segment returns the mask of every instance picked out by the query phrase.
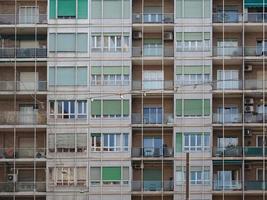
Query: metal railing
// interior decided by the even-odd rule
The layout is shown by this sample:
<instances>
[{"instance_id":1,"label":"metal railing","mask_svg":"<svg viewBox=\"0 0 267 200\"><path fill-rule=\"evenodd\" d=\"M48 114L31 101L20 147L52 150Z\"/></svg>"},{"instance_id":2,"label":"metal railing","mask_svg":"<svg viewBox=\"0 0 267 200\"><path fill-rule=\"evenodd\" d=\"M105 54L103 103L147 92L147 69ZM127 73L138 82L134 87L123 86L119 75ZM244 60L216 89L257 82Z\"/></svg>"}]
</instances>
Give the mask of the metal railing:
<instances>
[{"instance_id":1,"label":"metal railing","mask_svg":"<svg viewBox=\"0 0 267 200\"><path fill-rule=\"evenodd\" d=\"M13 90L20 91L35 91L33 90L42 91L46 91L47 89L47 82L45 81L30 82L20 81L0 81L0 91L15 91Z\"/></svg>"},{"instance_id":2,"label":"metal railing","mask_svg":"<svg viewBox=\"0 0 267 200\"><path fill-rule=\"evenodd\" d=\"M174 52L173 47L140 47L133 47L132 50L132 56L135 57L158 57L162 56L167 57L172 57L174 56Z\"/></svg>"},{"instance_id":3,"label":"metal railing","mask_svg":"<svg viewBox=\"0 0 267 200\"><path fill-rule=\"evenodd\" d=\"M0 159L7 158L5 159L22 158L45 158L46 154L46 148L38 148L38 147L34 149L35 148L15 148L15 149L12 147L8 148L0 148Z\"/></svg>"},{"instance_id":4,"label":"metal railing","mask_svg":"<svg viewBox=\"0 0 267 200\"><path fill-rule=\"evenodd\" d=\"M174 14L172 13L163 13L165 14L157 13L133 13L132 20L133 23L174 23Z\"/></svg>"},{"instance_id":5,"label":"metal railing","mask_svg":"<svg viewBox=\"0 0 267 200\"><path fill-rule=\"evenodd\" d=\"M267 54L267 47L263 48L265 47L257 46L246 46L244 49L244 55L247 56L266 56Z\"/></svg>"},{"instance_id":6,"label":"metal railing","mask_svg":"<svg viewBox=\"0 0 267 200\"><path fill-rule=\"evenodd\" d=\"M173 90L173 81L171 80L149 80L137 81L133 80L132 83L132 89L135 90Z\"/></svg>"},{"instance_id":7,"label":"metal railing","mask_svg":"<svg viewBox=\"0 0 267 200\"><path fill-rule=\"evenodd\" d=\"M213 150L213 155L217 157L238 157L242 156L242 147L238 146L228 146L226 147L214 147Z\"/></svg>"},{"instance_id":8,"label":"metal railing","mask_svg":"<svg viewBox=\"0 0 267 200\"><path fill-rule=\"evenodd\" d=\"M244 21L251 23L258 23L267 22L267 13L247 13L245 14L244 15Z\"/></svg>"},{"instance_id":9,"label":"metal railing","mask_svg":"<svg viewBox=\"0 0 267 200\"><path fill-rule=\"evenodd\" d=\"M165 181L132 181L132 191L173 191L173 181L167 181L163 180Z\"/></svg>"},{"instance_id":10,"label":"metal railing","mask_svg":"<svg viewBox=\"0 0 267 200\"><path fill-rule=\"evenodd\" d=\"M244 181L244 189L247 190L267 190L267 181L259 180L250 180L248 181Z\"/></svg>"},{"instance_id":11,"label":"metal railing","mask_svg":"<svg viewBox=\"0 0 267 200\"><path fill-rule=\"evenodd\" d=\"M159 114L153 115L155 114L145 115L144 115L142 119L142 113L132 113L132 123L135 124L168 124L173 124L173 113L164 113L164 115Z\"/></svg>"},{"instance_id":12,"label":"metal railing","mask_svg":"<svg viewBox=\"0 0 267 200\"><path fill-rule=\"evenodd\" d=\"M225 13L221 12L217 12L219 13L213 13L213 23L237 23L242 22L243 18L242 17L242 13L237 13L223 12Z\"/></svg>"},{"instance_id":13,"label":"metal railing","mask_svg":"<svg viewBox=\"0 0 267 200\"><path fill-rule=\"evenodd\" d=\"M244 113L244 121L247 123L263 123L263 121L267 121L267 114L258 113L254 113L250 112L248 113Z\"/></svg>"},{"instance_id":14,"label":"metal railing","mask_svg":"<svg viewBox=\"0 0 267 200\"><path fill-rule=\"evenodd\" d=\"M0 182L0 192L45 192L46 190L46 182L36 182L30 181L24 182L18 181L20 182Z\"/></svg>"},{"instance_id":15,"label":"metal railing","mask_svg":"<svg viewBox=\"0 0 267 200\"><path fill-rule=\"evenodd\" d=\"M132 157L164 157L172 157L173 155L173 148L165 147L157 148L151 147L143 147L145 148L137 147L139 148L136 147L132 148Z\"/></svg>"},{"instance_id":16,"label":"metal railing","mask_svg":"<svg viewBox=\"0 0 267 200\"><path fill-rule=\"evenodd\" d=\"M267 156L267 148L259 147L247 146L249 147L244 147L244 152L245 156L250 157L260 157Z\"/></svg>"},{"instance_id":17,"label":"metal railing","mask_svg":"<svg viewBox=\"0 0 267 200\"><path fill-rule=\"evenodd\" d=\"M45 124L46 122L46 115L41 113L36 112L30 113L26 113L18 111L2 111L0 117L0 125L16 125L14 124L21 125L28 125L41 124Z\"/></svg>"},{"instance_id":18,"label":"metal railing","mask_svg":"<svg viewBox=\"0 0 267 200\"><path fill-rule=\"evenodd\" d=\"M213 56L220 56L218 57L223 56L242 56L242 47L213 47Z\"/></svg>"},{"instance_id":19,"label":"metal railing","mask_svg":"<svg viewBox=\"0 0 267 200\"><path fill-rule=\"evenodd\" d=\"M242 89L242 80L216 80L216 84L213 84L213 89L216 90L237 90Z\"/></svg>"},{"instance_id":20,"label":"metal railing","mask_svg":"<svg viewBox=\"0 0 267 200\"><path fill-rule=\"evenodd\" d=\"M242 115L241 113L233 114L226 114L222 115L224 114L213 113L213 123L221 123L219 124L224 123L241 123L242 119Z\"/></svg>"},{"instance_id":21,"label":"metal railing","mask_svg":"<svg viewBox=\"0 0 267 200\"><path fill-rule=\"evenodd\" d=\"M213 183L213 190L221 191L222 190L241 190L242 186L241 181L239 180L224 181L214 180Z\"/></svg>"},{"instance_id":22,"label":"metal railing","mask_svg":"<svg viewBox=\"0 0 267 200\"><path fill-rule=\"evenodd\" d=\"M261 80L245 80L244 83L244 88L249 90L260 89L267 88L267 81Z\"/></svg>"},{"instance_id":23,"label":"metal railing","mask_svg":"<svg viewBox=\"0 0 267 200\"><path fill-rule=\"evenodd\" d=\"M47 48L0 48L0 58L13 58L17 57L18 58L46 58L47 56Z\"/></svg>"},{"instance_id":24,"label":"metal railing","mask_svg":"<svg viewBox=\"0 0 267 200\"><path fill-rule=\"evenodd\" d=\"M34 24L47 24L47 14L29 15L22 16L22 15L10 14L0 14L0 24Z\"/></svg>"},{"instance_id":25,"label":"metal railing","mask_svg":"<svg viewBox=\"0 0 267 200\"><path fill-rule=\"evenodd\" d=\"M199 46L187 46L187 45L176 47L176 52L207 52L211 51L211 47L207 45L201 44L197 45ZM202 43L201 41L200 43Z\"/></svg>"}]
</instances>

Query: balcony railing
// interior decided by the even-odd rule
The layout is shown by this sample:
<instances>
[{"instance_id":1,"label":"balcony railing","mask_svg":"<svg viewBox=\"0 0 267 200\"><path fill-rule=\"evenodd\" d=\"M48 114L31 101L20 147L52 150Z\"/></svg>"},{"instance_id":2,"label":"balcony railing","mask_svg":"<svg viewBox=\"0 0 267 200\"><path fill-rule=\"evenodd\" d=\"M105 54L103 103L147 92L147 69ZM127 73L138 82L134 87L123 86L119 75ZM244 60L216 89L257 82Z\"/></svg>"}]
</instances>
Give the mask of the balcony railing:
<instances>
[{"instance_id":1,"label":"balcony railing","mask_svg":"<svg viewBox=\"0 0 267 200\"><path fill-rule=\"evenodd\" d=\"M0 58L35 58L46 58L47 56L47 48L0 48Z\"/></svg>"},{"instance_id":2,"label":"balcony railing","mask_svg":"<svg viewBox=\"0 0 267 200\"><path fill-rule=\"evenodd\" d=\"M238 157L242 156L242 147L238 146L229 146L227 147L215 147L213 150L213 155L217 157Z\"/></svg>"},{"instance_id":3,"label":"balcony railing","mask_svg":"<svg viewBox=\"0 0 267 200\"><path fill-rule=\"evenodd\" d=\"M32 148L15 148L11 147L9 148L0 148L0 159L3 158L9 159L18 158L45 158L46 154L46 149L44 148L39 148L37 147L36 149Z\"/></svg>"},{"instance_id":4,"label":"balcony railing","mask_svg":"<svg viewBox=\"0 0 267 200\"><path fill-rule=\"evenodd\" d=\"M0 117L0 125L28 125L45 124L46 122L46 114L44 114L36 112L30 113L26 113L18 111L2 111Z\"/></svg>"},{"instance_id":5,"label":"balcony railing","mask_svg":"<svg viewBox=\"0 0 267 200\"><path fill-rule=\"evenodd\" d=\"M245 89L250 90L260 89L267 88L267 81L261 80L246 80L245 79L244 84Z\"/></svg>"},{"instance_id":6,"label":"balcony railing","mask_svg":"<svg viewBox=\"0 0 267 200\"><path fill-rule=\"evenodd\" d=\"M267 181L255 180L251 180L253 181L245 181L244 184L244 189L247 190L267 190Z\"/></svg>"},{"instance_id":7,"label":"balcony railing","mask_svg":"<svg viewBox=\"0 0 267 200\"><path fill-rule=\"evenodd\" d=\"M173 181L133 181L132 184L132 191L173 191Z\"/></svg>"},{"instance_id":8,"label":"balcony railing","mask_svg":"<svg viewBox=\"0 0 267 200\"><path fill-rule=\"evenodd\" d=\"M13 90L20 91L35 91L33 90L42 91L46 91L47 89L47 82L45 81L30 82L20 81L0 81L0 91L15 91Z\"/></svg>"},{"instance_id":9,"label":"balcony railing","mask_svg":"<svg viewBox=\"0 0 267 200\"><path fill-rule=\"evenodd\" d=\"M0 182L0 192L45 192L46 190L46 182L35 182L31 181L33 182L14 182L16 183L10 182Z\"/></svg>"},{"instance_id":10,"label":"balcony railing","mask_svg":"<svg viewBox=\"0 0 267 200\"><path fill-rule=\"evenodd\" d=\"M164 115L156 114L155 116L154 114L148 115L144 115L142 119L142 113L132 113L132 123L135 124L167 124L172 124L173 122L173 113L164 113Z\"/></svg>"},{"instance_id":11,"label":"balcony railing","mask_svg":"<svg viewBox=\"0 0 267 200\"><path fill-rule=\"evenodd\" d=\"M47 14L29 15L21 16L17 15L17 18L15 14L0 14L0 24L34 24L46 24L47 22Z\"/></svg>"},{"instance_id":12,"label":"balcony railing","mask_svg":"<svg viewBox=\"0 0 267 200\"><path fill-rule=\"evenodd\" d=\"M221 12L217 13L213 13L213 23L237 23L242 22L242 15L241 13L227 12Z\"/></svg>"},{"instance_id":13,"label":"balcony railing","mask_svg":"<svg viewBox=\"0 0 267 200\"><path fill-rule=\"evenodd\" d=\"M240 190L242 188L241 181L239 180L231 180L227 181L229 180L222 181L216 180L214 181L213 182L213 190L219 191L226 190Z\"/></svg>"},{"instance_id":14,"label":"balcony railing","mask_svg":"<svg viewBox=\"0 0 267 200\"><path fill-rule=\"evenodd\" d=\"M169 57L173 57L174 55L173 47L143 47L145 48L139 47L133 47L132 50L132 56L135 57L162 57L160 56Z\"/></svg>"},{"instance_id":15,"label":"balcony railing","mask_svg":"<svg viewBox=\"0 0 267 200\"><path fill-rule=\"evenodd\" d=\"M242 47L214 47L213 50L213 56L242 56Z\"/></svg>"},{"instance_id":16,"label":"balcony railing","mask_svg":"<svg viewBox=\"0 0 267 200\"><path fill-rule=\"evenodd\" d=\"M260 157L267 156L267 148L260 147L256 147L248 146L250 147L246 147L244 148L244 152L245 156L250 157Z\"/></svg>"},{"instance_id":17,"label":"balcony railing","mask_svg":"<svg viewBox=\"0 0 267 200\"><path fill-rule=\"evenodd\" d=\"M258 23L267 22L267 13L247 13L245 16L245 21L247 22L254 23Z\"/></svg>"},{"instance_id":18,"label":"balcony railing","mask_svg":"<svg viewBox=\"0 0 267 200\"><path fill-rule=\"evenodd\" d=\"M174 14L172 13L163 13L165 14L157 13L134 13L132 18L132 22L135 23L173 23L174 21Z\"/></svg>"},{"instance_id":19,"label":"balcony railing","mask_svg":"<svg viewBox=\"0 0 267 200\"><path fill-rule=\"evenodd\" d=\"M250 112L251 113L244 113L244 121L247 123L260 123L267 122L267 114L258 113L254 113Z\"/></svg>"},{"instance_id":20,"label":"balcony railing","mask_svg":"<svg viewBox=\"0 0 267 200\"><path fill-rule=\"evenodd\" d=\"M171 80L144 80L142 81L132 81L132 89L135 90L173 90L173 81Z\"/></svg>"},{"instance_id":21,"label":"balcony railing","mask_svg":"<svg viewBox=\"0 0 267 200\"><path fill-rule=\"evenodd\" d=\"M151 147L146 147L142 148L140 147L138 148L132 148L132 156L135 157L167 157L172 157L173 155L173 148L166 147L156 148Z\"/></svg>"},{"instance_id":22,"label":"balcony railing","mask_svg":"<svg viewBox=\"0 0 267 200\"><path fill-rule=\"evenodd\" d=\"M241 123L242 119L242 115L241 113L231 114L226 114L226 112L223 116L223 114L214 113L213 116L213 123L221 123L219 124L226 123Z\"/></svg>"},{"instance_id":23,"label":"balcony railing","mask_svg":"<svg viewBox=\"0 0 267 200\"><path fill-rule=\"evenodd\" d=\"M216 80L215 84L213 84L213 89L216 90L237 90L242 89L242 81L240 80Z\"/></svg>"}]
</instances>

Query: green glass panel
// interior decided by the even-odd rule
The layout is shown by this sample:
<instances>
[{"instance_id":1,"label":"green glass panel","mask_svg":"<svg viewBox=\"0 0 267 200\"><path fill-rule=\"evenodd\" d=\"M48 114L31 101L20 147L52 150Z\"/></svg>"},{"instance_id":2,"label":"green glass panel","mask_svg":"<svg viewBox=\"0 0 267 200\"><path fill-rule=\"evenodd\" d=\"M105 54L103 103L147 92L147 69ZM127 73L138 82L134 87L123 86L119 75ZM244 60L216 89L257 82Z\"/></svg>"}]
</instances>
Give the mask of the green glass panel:
<instances>
[{"instance_id":1,"label":"green glass panel","mask_svg":"<svg viewBox=\"0 0 267 200\"><path fill-rule=\"evenodd\" d=\"M103 74L122 74L123 70L124 69L120 66L105 66L103 69Z\"/></svg>"},{"instance_id":2,"label":"green glass panel","mask_svg":"<svg viewBox=\"0 0 267 200\"><path fill-rule=\"evenodd\" d=\"M184 40L187 41L197 40L202 41L203 40L202 37L202 33L200 32L185 32L184 35Z\"/></svg>"},{"instance_id":3,"label":"green glass panel","mask_svg":"<svg viewBox=\"0 0 267 200\"><path fill-rule=\"evenodd\" d=\"M100 19L102 16L102 1L100 0L92 0L91 5L92 3L91 7L92 19Z\"/></svg>"},{"instance_id":4,"label":"green glass panel","mask_svg":"<svg viewBox=\"0 0 267 200\"><path fill-rule=\"evenodd\" d=\"M102 70L100 66L94 66L92 67L91 68L91 74L101 74L102 72Z\"/></svg>"},{"instance_id":5,"label":"green glass panel","mask_svg":"<svg viewBox=\"0 0 267 200\"><path fill-rule=\"evenodd\" d=\"M50 0L49 5L49 15L50 19L55 19L56 17L56 0Z\"/></svg>"},{"instance_id":6,"label":"green glass panel","mask_svg":"<svg viewBox=\"0 0 267 200\"><path fill-rule=\"evenodd\" d=\"M58 0L58 17L75 17L76 15L76 0Z\"/></svg>"},{"instance_id":7,"label":"green glass panel","mask_svg":"<svg viewBox=\"0 0 267 200\"><path fill-rule=\"evenodd\" d=\"M180 99L176 99L176 116L182 116L182 100Z\"/></svg>"},{"instance_id":8,"label":"green glass panel","mask_svg":"<svg viewBox=\"0 0 267 200\"><path fill-rule=\"evenodd\" d=\"M122 1L120 0L104 0L103 12L104 14L104 19L118 19L122 18Z\"/></svg>"},{"instance_id":9,"label":"green glass panel","mask_svg":"<svg viewBox=\"0 0 267 200\"><path fill-rule=\"evenodd\" d=\"M95 100L91 102L91 115L101 115L101 100Z\"/></svg>"},{"instance_id":10,"label":"green glass panel","mask_svg":"<svg viewBox=\"0 0 267 200\"><path fill-rule=\"evenodd\" d=\"M78 0L78 18L81 19L87 19L88 17L88 0Z\"/></svg>"},{"instance_id":11,"label":"green glass panel","mask_svg":"<svg viewBox=\"0 0 267 200\"><path fill-rule=\"evenodd\" d=\"M121 179L121 167L103 167L102 170L102 180L105 181L120 181Z\"/></svg>"},{"instance_id":12,"label":"green glass panel","mask_svg":"<svg viewBox=\"0 0 267 200\"><path fill-rule=\"evenodd\" d=\"M162 179L162 171L159 169L144 169L143 176L144 181L161 181Z\"/></svg>"},{"instance_id":13,"label":"green glass panel","mask_svg":"<svg viewBox=\"0 0 267 200\"><path fill-rule=\"evenodd\" d=\"M77 67L77 85L87 85L87 73L88 75L87 71L87 67Z\"/></svg>"},{"instance_id":14,"label":"green glass panel","mask_svg":"<svg viewBox=\"0 0 267 200\"><path fill-rule=\"evenodd\" d=\"M121 100L103 100L103 114L106 115L121 115Z\"/></svg>"},{"instance_id":15,"label":"green glass panel","mask_svg":"<svg viewBox=\"0 0 267 200\"><path fill-rule=\"evenodd\" d=\"M129 115L129 100L123 100L123 115Z\"/></svg>"},{"instance_id":16,"label":"green glass panel","mask_svg":"<svg viewBox=\"0 0 267 200\"><path fill-rule=\"evenodd\" d=\"M180 18L183 17L183 10L182 6L183 4L182 0L176 0L176 18Z\"/></svg>"},{"instance_id":17,"label":"green glass panel","mask_svg":"<svg viewBox=\"0 0 267 200\"><path fill-rule=\"evenodd\" d=\"M205 116L209 116L210 114L210 99L204 99L204 114Z\"/></svg>"},{"instance_id":18,"label":"green glass panel","mask_svg":"<svg viewBox=\"0 0 267 200\"><path fill-rule=\"evenodd\" d=\"M49 85L55 85L55 67L49 67Z\"/></svg>"},{"instance_id":19,"label":"green glass panel","mask_svg":"<svg viewBox=\"0 0 267 200\"><path fill-rule=\"evenodd\" d=\"M182 66L176 66L176 74L182 74Z\"/></svg>"},{"instance_id":20,"label":"green glass panel","mask_svg":"<svg viewBox=\"0 0 267 200\"><path fill-rule=\"evenodd\" d=\"M184 116L201 116L202 114L202 100L200 99L185 99L184 102Z\"/></svg>"},{"instance_id":21,"label":"green glass panel","mask_svg":"<svg viewBox=\"0 0 267 200\"><path fill-rule=\"evenodd\" d=\"M176 133L176 152L182 152L182 143L183 145L182 137L182 133Z\"/></svg>"}]
</instances>

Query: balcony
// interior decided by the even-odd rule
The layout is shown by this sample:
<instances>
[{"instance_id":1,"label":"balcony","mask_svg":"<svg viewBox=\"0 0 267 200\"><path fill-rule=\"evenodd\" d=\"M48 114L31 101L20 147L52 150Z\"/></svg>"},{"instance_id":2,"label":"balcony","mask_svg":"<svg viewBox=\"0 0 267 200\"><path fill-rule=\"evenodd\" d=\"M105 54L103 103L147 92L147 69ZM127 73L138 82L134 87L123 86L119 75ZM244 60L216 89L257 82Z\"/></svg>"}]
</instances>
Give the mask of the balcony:
<instances>
[{"instance_id":1,"label":"balcony","mask_svg":"<svg viewBox=\"0 0 267 200\"><path fill-rule=\"evenodd\" d=\"M143 47L145 48L139 47L133 47L132 50L132 56L135 57L163 57L161 56L168 57L173 57L174 55L173 47L165 47L159 46L157 47Z\"/></svg>"},{"instance_id":2,"label":"balcony","mask_svg":"<svg viewBox=\"0 0 267 200\"><path fill-rule=\"evenodd\" d=\"M31 148L15 148L15 151L13 147L9 147L11 148L0 148L0 159L10 159L17 158L15 159L24 158L41 158L45 158L46 154L46 149L44 148L35 148L37 149Z\"/></svg>"},{"instance_id":3,"label":"balcony","mask_svg":"<svg viewBox=\"0 0 267 200\"><path fill-rule=\"evenodd\" d=\"M45 81L37 81L37 83L33 82L17 81L0 81L0 91L35 91L33 90L42 91L46 91L47 89L47 82Z\"/></svg>"},{"instance_id":4,"label":"balcony","mask_svg":"<svg viewBox=\"0 0 267 200\"><path fill-rule=\"evenodd\" d=\"M242 147L236 146L228 146L226 147L215 147L213 150L213 155L216 157L238 157L242 156Z\"/></svg>"},{"instance_id":5,"label":"balcony","mask_svg":"<svg viewBox=\"0 0 267 200\"><path fill-rule=\"evenodd\" d=\"M47 56L47 48L1 48L0 51L0 58L35 58L46 58Z\"/></svg>"},{"instance_id":6,"label":"balcony","mask_svg":"<svg viewBox=\"0 0 267 200\"><path fill-rule=\"evenodd\" d=\"M267 148L260 147L256 147L250 146L249 147L245 147L244 150L244 152L245 156L250 157L260 157L267 156Z\"/></svg>"},{"instance_id":7,"label":"balcony","mask_svg":"<svg viewBox=\"0 0 267 200\"><path fill-rule=\"evenodd\" d=\"M245 181L244 184L244 189L247 190L267 190L267 183L266 181L258 180L254 180L252 181Z\"/></svg>"},{"instance_id":8,"label":"balcony","mask_svg":"<svg viewBox=\"0 0 267 200\"><path fill-rule=\"evenodd\" d=\"M14 182L16 183L10 182L0 182L0 192L45 192L46 190L46 182L35 182L31 181L33 182Z\"/></svg>"},{"instance_id":9,"label":"balcony","mask_svg":"<svg viewBox=\"0 0 267 200\"><path fill-rule=\"evenodd\" d=\"M215 84L213 84L213 89L216 90L238 90L242 89L242 81L240 80L216 80Z\"/></svg>"},{"instance_id":10,"label":"balcony","mask_svg":"<svg viewBox=\"0 0 267 200\"><path fill-rule=\"evenodd\" d=\"M166 24L170 23L174 23L174 14L172 13L163 13L165 14L157 13L134 13L132 17L132 22L135 23L141 24L142 23L147 23L158 24L158 23L162 24L166 23Z\"/></svg>"},{"instance_id":11,"label":"balcony","mask_svg":"<svg viewBox=\"0 0 267 200\"><path fill-rule=\"evenodd\" d=\"M242 47L214 47L213 50L213 56L219 56L217 57L224 56L242 56L243 54Z\"/></svg>"},{"instance_id":12,"label":"balcony","mask_svg":"<svg viewBox=\"0 0 267 200\"><path fill-rule=\"evenodd\" d=\"M30 15L18 16L16 18L16 14L0 14L0 23L1 25L6 24L29 24L47 24L47 14Z\"/></svg>"},{"instance_id":13,"label":"balcony","mask_svg":"<svg viewBox=\"0 0 267 200\"><path fill-rule=\"evenodd\" d=\"M259 113L244 113L244 121L247 123L260 123L267 122L267 114Z\"/></svg>"},{"instance_id":14,"label":"balcony","mask_svg":"<svg viewBox=\"0 0 267 200\"><path fill-rule=\"evenodd\" d=\"M173 81L171 80L144 80L142 81L132 81L132 89L135 90L173 90Z\"/></svg>"},{"instance_id":15,"label":"balcony","mask_svg":"<svg viewBox=\"0 0 267 200\"><path fill-rule=\"evenodd\" d=\"M240 190L242 188L241 181L239 180L224 180L226 181L218 180L214 180L213 183L213 190L217 191L228 190Z\"/></svg>"},{"instance_id":16,"label":"balcony","mask_svg":"<svg viewBox=\"0 0 267 200\"><path fill-rule=\"evenodd\" d=\"M132 113L132 123L135 124L167 124L173 124L173 113L164 113L164 115L160 114L148 114L147 116L145 113L143 117L141 113Z\"/></svg>"},{"instance_id":17,"label":"balcony","mask_svg":"<svg viewBox=\"0 0 267 200\"><path fill-rule=\"evenodd\" d=\"M244 88L248 90L252 90L259 89L267 88L267 81L261 80L245 80L244 83Z\"/></svg>"},{"instance_id":18,"label":"balcony","mask_svg":"<svg viewBox=\"0 0 267 200\"><path fill-rule=\"evenodd\" d=\"M173 191L173 181L169 181L163 180L165 181L133 181L132 184L132 191L151 191L149 192L155 191L153 192L160 191Z\"/></svg>"},{"instance_id":19,"label":"balcony","mask_svg":"<svg viewBox=\"0 0 267 200\"><path fill-rule=\"evenodd\" d=\"M150 158L155 157L172 157L173 155L173 148L165 147L155 148L151 147L146 147L142 148L141 147L137 148L132 148L132 157L146 157Z\"/></svg>"},{"instance_id":20,"label":"balcony","mask_svg":"<svg viewBox=\"0 0 267 200\"><path fill-rule=\"evenodd\" d=\"M238 23L242 22L242 13L232 12L219 12L217 13L213 13L213 23Z\"/></svg>"},{"instance_id":21,"label":"balcony","mask_svg":"<svg viewBox=\"0 0 267 200\"><path fill-rule=\"evenodd\" d=\"M231 114L225 114L213 113L213 123L220 123L218 124L227 123L233 124L236 123L241 123L242 119L242 115L241 113Z\"/></svg>"},{"instance_id":22,"label":"balcony","mask_svg":"<svg viewBox=\"0 0 267 200\"><path fill-rule=\"evenodd\" d=\"M247 22L252 23L259 23L266 22L267 20L267 13L259 12L261 13L248 13L245 15L245 19L243 19Z\"/></svg>"},{"instance_id":23,"label":"balcony","mask_svg":"<svg viewBox=\"0 0 267 200\"><path fill-rule=\"evenodd\" d=\"M254 47L252 46L248 47L248 46L244 48L244 55L247 56L266 56L267 54L267 47L263 48L262 46L254 46Z\"/></svg>"},{"instance_id":24,"label":"balcony","mask_svg":"<svg viewBox=\"0 0 267 200\"><path fill-rule=\"evenodd\" d=\"M26 113L18 111L3 111L1 112L0 121L0 125L44 125L46 122L46 114L44 114L36 112L30 113Z\"/></svg>"}]
</instances>

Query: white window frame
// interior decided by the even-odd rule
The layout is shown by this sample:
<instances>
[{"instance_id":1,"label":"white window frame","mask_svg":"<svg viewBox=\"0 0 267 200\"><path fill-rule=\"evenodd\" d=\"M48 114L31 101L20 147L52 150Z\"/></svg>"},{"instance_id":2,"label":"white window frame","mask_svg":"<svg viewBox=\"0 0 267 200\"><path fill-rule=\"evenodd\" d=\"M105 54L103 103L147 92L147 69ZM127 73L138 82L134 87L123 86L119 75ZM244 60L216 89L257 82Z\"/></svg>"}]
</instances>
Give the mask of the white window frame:
<instances>
[{"instance_id":1,"label":"white window frame","mask_svg":"<svg viewBox=\"0 0 267 200\"><path fill-rule=\"evenodd\" d=\"M183 135L183 148L185 152L194 152L209 151L210 149L210 133L206 132L202 133L194 132L185 132ZM200 143L202 144L193 146L191 144L191 138L196 136L200 136ZM205 137L207 137L208 135L209 143L207 147L205 144ZM186 136L188 136L189 144L187 147L185 144ZM195 144L197 143L197 138L194 138Z\"/></svg>"}]
</instances>

